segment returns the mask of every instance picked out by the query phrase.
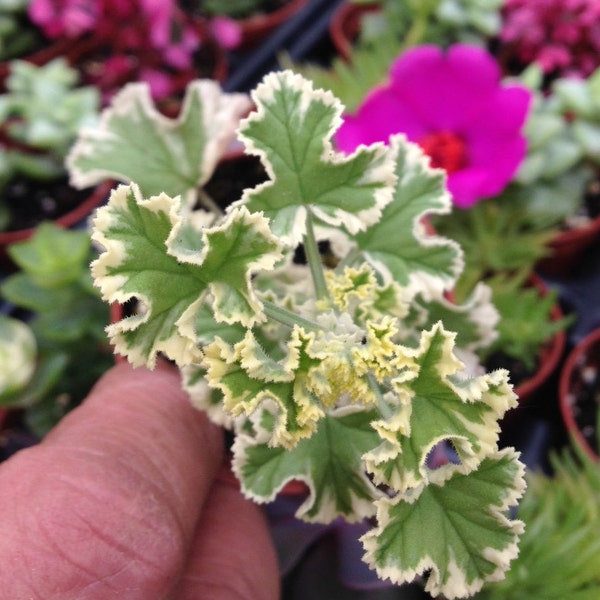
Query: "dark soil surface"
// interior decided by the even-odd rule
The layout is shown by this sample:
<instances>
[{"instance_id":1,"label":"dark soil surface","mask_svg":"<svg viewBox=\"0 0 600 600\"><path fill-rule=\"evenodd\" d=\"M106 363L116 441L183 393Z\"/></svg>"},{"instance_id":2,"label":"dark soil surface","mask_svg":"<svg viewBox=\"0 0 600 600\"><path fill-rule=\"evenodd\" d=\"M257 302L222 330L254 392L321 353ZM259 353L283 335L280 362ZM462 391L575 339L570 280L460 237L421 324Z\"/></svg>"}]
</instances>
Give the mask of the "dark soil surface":
<instances>
[{"instance_id":1,"label":"dark soil surface","mask_svg":"<svg viewBox=\"0 0 600 600\"><path fill-rule=\"evenodd\" d=\"M537 368L531 369L527 368L521 361L511 357L502 352L498 351L489 356L485 362L485 366L486 372L502 369L508 370L510 374L510 381L514 388L530 379L535 375Z\"/></svg>"},{"instance_id":2,"label":"dark soil surface","mask_svg":"<svg viewBox=\"0 0 600 600\"><path fill-rule=\"evenodd\" d=\"M600 407L600 344L595 344L588 352L584 361L574 370L570 387L573 397L573 415L578 427L586 441L592 449L599 449L599 444L597 426Z\"/></svg>"},{"instance_id":3,"label":"dark soil surface","mask_svg":"<svg viewBox=\"0 0 600 600\"><path fill-rule=\"evenodd\" d=\"M40 182L25 178L16 178L4 189L2 201L8 206L10 213L10 221L5 231L15 231L33 227L46 220L54 220L68 213L81 203L90 194L90 190L77 190L70 186L66 178L55 181Z\"/></svg>"},{"instance_id":4,"label":"dark soil surface","mask_svg":"<svg viewBox=\"0 0 600 600\"><path fill-rule=\"evenodd\" d=\"M212 177L204 187L205 192L223 209L241 198L243 191L247 188L252 188L268 179L264 168L258 157L241 155L242 156L221 161Z\"/></svg>"}]
</instances>

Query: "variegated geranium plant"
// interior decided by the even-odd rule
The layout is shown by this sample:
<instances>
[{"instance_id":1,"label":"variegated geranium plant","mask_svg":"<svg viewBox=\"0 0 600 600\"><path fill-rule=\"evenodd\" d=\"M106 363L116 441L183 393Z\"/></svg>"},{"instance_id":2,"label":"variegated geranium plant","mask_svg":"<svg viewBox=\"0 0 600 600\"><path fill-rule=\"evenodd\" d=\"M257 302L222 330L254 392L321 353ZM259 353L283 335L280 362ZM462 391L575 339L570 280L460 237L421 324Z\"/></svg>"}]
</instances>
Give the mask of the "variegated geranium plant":
<instances>
[{"instance_id":1,"label":"variegated geranium plant","mask_svg":"<svg viewBox=\"0 0 600 600\"><path fill-rule=\"evenodd\" d=\"M479 591L485 581L500 579L517 553L522 523L507 515L524 491L523 467L513 448L498 449L499 421L517 402L506 371L482 372L475 352L492 341L497 317L486 286L478 286L465 304L454 304L451 292L464 263L458 245L429 231L426 215L447 213L452 208L443 170L432 169L419 147L396 135L389 146L379 142L346 155L336 151L331 141L341 122L342 105L329 91L317 90L304 77L286 71L269 73L249 98L239 94L224 94L213 81L190 83L179 116L173 120L158 113L144 84L132 84L117 95L96 128L83 130L67 161L73 183L84 187L109 177L122 181L93 221L93 239L103 248L91 269L106 302L137 301L138 311L108 326L108 334L117 351L135 365L153 367L159 353L177 364L193 402L215 421L235 432L231 462L245 495L262 504L272 501L292 479L304 482L308 491L296 517L323 524L340 517L350 522L368 520L373 526L361 539L365 561L382 577L400 584L424 575L428 592L454 599ZM202 189L236 134L246 153L260 158L268 177L220 213ZM442 450L449 460L432 461ZM327 261L322 254L323 242L328 242Z\"/></svg>"}]
</instances>

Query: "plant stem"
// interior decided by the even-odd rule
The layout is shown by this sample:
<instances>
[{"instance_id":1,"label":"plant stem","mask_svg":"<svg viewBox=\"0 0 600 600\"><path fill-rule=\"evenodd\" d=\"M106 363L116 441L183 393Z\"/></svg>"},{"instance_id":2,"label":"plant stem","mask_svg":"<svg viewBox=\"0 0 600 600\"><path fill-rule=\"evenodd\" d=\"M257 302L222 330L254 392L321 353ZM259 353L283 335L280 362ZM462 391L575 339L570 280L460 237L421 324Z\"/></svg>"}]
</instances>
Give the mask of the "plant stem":
<instances>
[{"instance_id":1,"label":"plant stem","mask_svg":"<svg viewBox=\"0 0 600 600\"><path fill-rule=\"evenodd\" d=\"M317 299L321 300L329 298L329 294L325 279L322 261L319 251L314 231L311 212L307 209L306 226L306 232L303 239L304 248L307 262L310 270Z\"/></svg>"},{"instance_id":2,"label":"plant stem","mask_svg":"<svg viewBox=\"0 0 600 600\"><path fill-rule=\"evenodd\" d=\"M380 412L383 418L387 420L391 419L393 415L389 407L385 401L381 392L381 390L373 374L368 372L367 377L368 382L371 390L377 399L377 405Z\"/></svg>"},{"instance_id":3,"label":"plant stem","mask_svg":"<svg viewBox=\"0 0 600 600\"><path fill-rule=\"evenodd\" d=\"M263 299L263 303L265 314L271 319L289 327L292 328L297 325L308 331L320 331L321 327L317 324L294 313L286 309L276 305Z\"/></svg>"},{"instance_id":4,"label":"plant stem","mask_svg":"<svg viewBox=\"0 0 600 600\"><path fill-rule=\"evenodd\" d=\"M353 248L348 254L339 261L337 267L341 272L346 266L351 265L359 261L361 252L358 248Z\"/></svg>"},{"instance_id":5,"label":"plant stem","mask_svg":"<svg viewBox=\"0 0 600 600\"><path fill-rule=\"evenodd\" d=\"M202 188L198 188L197 193L198 199L201 205L206 209L218 215L222 215L223 211L210 195L208 195Z\"/></svg>"},{"instance_id":6,"label":"plant stem","mask_svg":"<svg viewBox=\"0 0 600 600\"><path fill-rule=\"evenodd\" d=\"M422 19L418 19L411 27L408 32L403 42L402 47L403 50L414 46L418 44L424 33L426 28L426 22Z\"/></svg>"}]
</instances>

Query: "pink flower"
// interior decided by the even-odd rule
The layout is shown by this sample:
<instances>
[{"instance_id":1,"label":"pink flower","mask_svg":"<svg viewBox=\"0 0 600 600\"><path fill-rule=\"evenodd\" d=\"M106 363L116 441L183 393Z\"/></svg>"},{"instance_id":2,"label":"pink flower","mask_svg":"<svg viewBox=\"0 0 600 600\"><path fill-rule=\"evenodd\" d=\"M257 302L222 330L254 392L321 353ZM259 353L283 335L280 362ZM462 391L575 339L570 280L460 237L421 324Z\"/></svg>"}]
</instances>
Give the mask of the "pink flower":
<instances>
[{"instance_id":1,"label":"pink flower","mask_svg":"<svg viewBox=\"0 0 600 600\"><path fill-rule=\"evenodd\" d=\"M228 17L222 16L215 16L210 21L210 28L215 38L223 48L231 50L237 48L240 44L242 40L242 30L240 25L234 20Z\"/></svg>"},{"instance_id":2,"label":"pink flower","mask_svg":"<svg viewBox=\"0 0 600 600\"><path fill-rule=\"evenodd\" d=\"M481 199L499 194L511 180L526 153L526 140L521 130L527 115L532 93L518 85L502 85L500 69L494 58L483 50L473 46L457 44L445 51L436 46L426 45L413 48L401 55L392 66L389 83L371 91L355 115L346 115L336 137L338 148L349 153L359 145L382 141L387 142L391 134L404 133L410 141L418 143L430 157L432 166L446 169L448 177L447 184L457 206L467 208Z\"/></svg>"},{"instance_id":3,"label":"pink flower","mask_svg":"<svg viewBox=\"0 0 600 600\"><path fill-rule=\"evenodd\" d=\"M514 58L524 66L536 61L545 73L557 75L587 77L600 63L600 0L506 0L503 12L503 24L500 38L504 45L503 54L508 58Z\"/></svg>"},{"instance_id":4,"label":"pink flower","mask_svg":"<svg viewBox=\"0 0 600 600\"><path fill-rule=\"evenodd\" d=\"M31 21L40 27L48 38L53 39L63 36L70 37L77 37L92 30L98 17L100 10L97 0L32 0L28 6L28 14Z\"/></svg>"}]
</instances>

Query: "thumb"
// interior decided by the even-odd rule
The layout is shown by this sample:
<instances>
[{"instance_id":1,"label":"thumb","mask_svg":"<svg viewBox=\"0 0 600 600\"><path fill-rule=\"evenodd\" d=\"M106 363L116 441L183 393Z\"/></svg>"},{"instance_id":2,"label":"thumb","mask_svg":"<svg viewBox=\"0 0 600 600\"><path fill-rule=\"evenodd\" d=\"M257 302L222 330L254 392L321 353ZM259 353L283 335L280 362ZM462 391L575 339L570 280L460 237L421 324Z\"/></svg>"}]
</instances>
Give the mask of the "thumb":
<instances>
[{"instance_id":1,"label":"thumb","mask_svg":"<svg viewBox=\"0 0 600 600\"><path fill-rule=\"evenodd\" d=\"M200 513L209 493L223 456L221 432L191 405L180 384L179 375L167 365L160 365L152 372L120 364L105 374L82 405L67 416L38 446L22 451L0 466L0 495L4 509L0 525L0 579L8 598L36 597L70 599L123 597L146 600L170 597L176 588L189 552Z\"/></svg>"}]
</instances>

